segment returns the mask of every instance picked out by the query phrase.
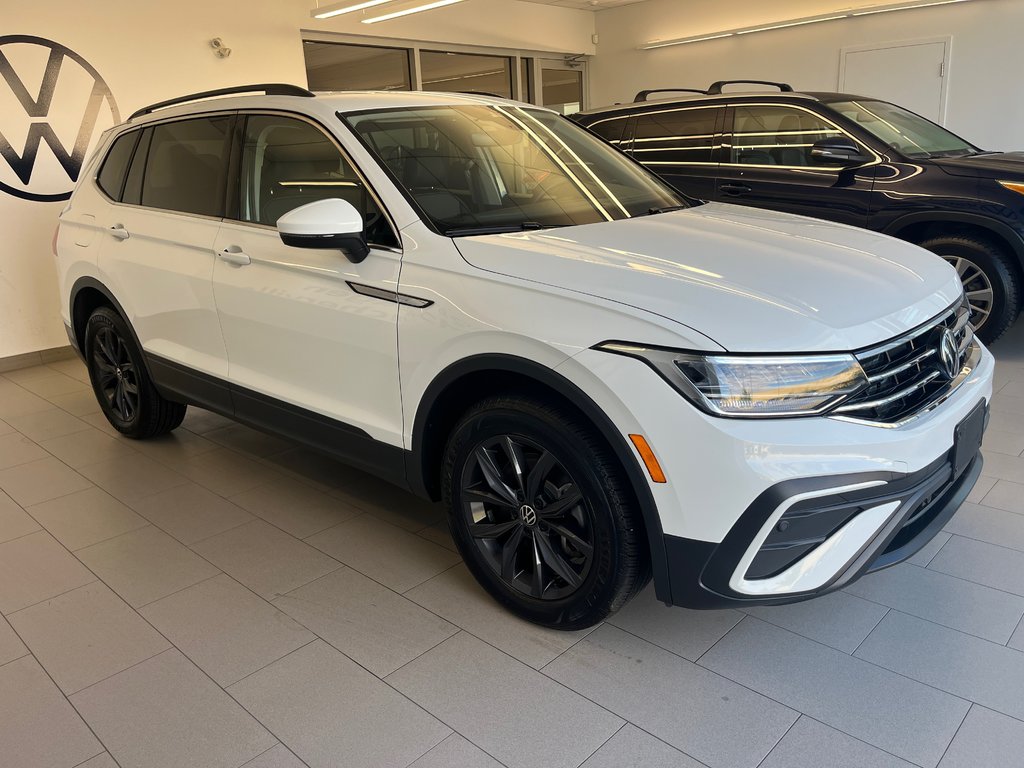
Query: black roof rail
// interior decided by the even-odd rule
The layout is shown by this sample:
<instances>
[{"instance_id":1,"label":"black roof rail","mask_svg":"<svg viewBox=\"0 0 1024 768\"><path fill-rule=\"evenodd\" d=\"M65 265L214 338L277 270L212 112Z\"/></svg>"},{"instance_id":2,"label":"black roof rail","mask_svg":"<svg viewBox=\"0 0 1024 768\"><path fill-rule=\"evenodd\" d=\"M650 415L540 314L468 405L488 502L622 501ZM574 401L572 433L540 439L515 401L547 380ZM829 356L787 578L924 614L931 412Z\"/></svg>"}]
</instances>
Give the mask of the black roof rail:
<instances>
[{"instance_id":1,"label":"black roof rail","mask_svg":"<svg viewBox=\"0 0 1024 768\"><path fill-rule=\"evenodd\" d=\"M678 92L693 93L705 95L705 91L689 88L666 88L664 89L660 89L642 90L637 93L633 101L638 102L647 101L649 96L653 94L662 93Z\"/></svg>"},{"instance_id":2,"label":"black roof rail","mask_svg":"<svg viewBox=\"0 0 1024 768\"><path fill-rule=\"evenodd\" d=\"M307 89L292 84L270 83L238 86L199 92L149 105L138 110L129 117L129 121L160 109L176 105L219 96L259 92L268 95L279 95L312 97L316 95Z\"/></svg>"},{"instance_id":3,"label":"black roof rail","mask_svg":"<svg viewBox=\"0 0 1024 768\"><path fill-rule=\"evenodd\" d=\"M791 85L784 83L759 80L726 80L713 83L705 92L709 95L721 95L723 86L735 84L753 84L773 86L778 87L781 92L794 92Z\"/></svg>"}]
</instances>

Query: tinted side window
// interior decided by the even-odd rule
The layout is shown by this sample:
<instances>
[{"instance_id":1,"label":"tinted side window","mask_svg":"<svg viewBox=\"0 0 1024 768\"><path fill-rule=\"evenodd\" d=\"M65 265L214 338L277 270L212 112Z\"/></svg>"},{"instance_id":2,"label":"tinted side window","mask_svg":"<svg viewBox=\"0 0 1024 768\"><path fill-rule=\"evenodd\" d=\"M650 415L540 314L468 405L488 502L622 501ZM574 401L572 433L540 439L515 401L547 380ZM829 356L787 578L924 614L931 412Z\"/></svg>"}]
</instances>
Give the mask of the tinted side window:
<instances>
[{"instance_id":1,"label":"tinted side window","mask_svg":"<svg viewBox=\"0 0 1024 768\"><path fill-rule=\"evenodd\" d=\"M140 202L144 206L216 217L223 216L224 192L230 131L232 119L228 117L215 117L180 121L154 126L146 166Z\"/></svg>"},{"instance_id":2,"label":"tinted side window","mask_svg":"<svg viewBox=\"0 0 1024 768\"><path fill-rule=\"evenodd\" d=\"M129 204L139 205L141 201L144 173L153 132L153 128L147 128L140 132L141 136L125 181L122 202Z\"/></svg>"},{"instance_id":3,"label":"tinted side window","mask_svg":"<svg viewBox=\"0 0 1024 768\"><path fill-rule=\"evenodd\" d=\"M629 117L617 117L600 120L586 126L592 131L613 145L618 145L622 142Z\"/></svg>"},{"instance_id":4,"label":"tinted side window","mask_svg":"<svg viewBox=\"0 0 1024 768\"><path fill-rule=\"evenodd\" d=\"M303 121L279 116L252 116L247 119L240 172L240 218L244 221L274 226L279 218L291 210L314 201L331 198L339 198L350 202L362 216L367 228L367 239L372 244L397 247L399 243L386 218L360 177L332 140L316 127Z\"/></svg>"},{"instance_id":5,"label":"tinted side window","mask_svg":"<svg viewBox=\"0 0 1024 768\"><path fill-rule=\"evenodd\" d=\"M713 162L715 130L719 108L707 107L642 113L638 117L633 140L632 151L638 161L649 165L670 165Z\"/></svg>"},{"instance_id":6,"label":"tinted side window","mask_svg":"<svg viewBox=\"0 0 1024 768\"><path fill-rule=\"evenodd\" d=\"M97 178L97 183L107 196L116 201L120 201L128 166L140 133L139 131L132 131L121 136L116 139L107 154Z\"/></svg>"},{"instance_id":7,"label":"tinted side window","mask_svg":"<svg viewBox=\"0 0 1024 768\"><path fill-rule=\"evenodd\" d=\"M820 164L811 162L810 150L814 142L827 138L839 137L845 135L818 116L800 109L784 106L752 105L735 107L735 111L730 162L741 164L824 167Z\"/></svg>"}]
</instances>

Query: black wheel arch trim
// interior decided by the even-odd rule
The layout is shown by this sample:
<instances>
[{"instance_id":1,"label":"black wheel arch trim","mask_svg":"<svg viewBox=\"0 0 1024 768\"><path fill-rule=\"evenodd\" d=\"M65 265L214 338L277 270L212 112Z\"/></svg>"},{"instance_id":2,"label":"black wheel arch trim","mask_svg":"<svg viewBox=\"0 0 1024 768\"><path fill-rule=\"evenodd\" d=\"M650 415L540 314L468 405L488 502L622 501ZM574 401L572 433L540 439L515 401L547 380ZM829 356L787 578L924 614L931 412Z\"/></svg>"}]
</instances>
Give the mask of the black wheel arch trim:
<instances>
[{"instance_id":1,"label":"black wheel arch trim","mask_svg":"<svg viewBox=\"0 0 1024 768\"><path fill-rule=\"evenodd\" d=\"M919 224L969 224L989 231L1008 243L1020 266L1024 269L1024 234L1005 223L984 215L964 212L917 212L904 215L890 222L880 231L884 234L899 237L901 232L911 226Z\"/></svg>"},{"instance_id":2,"label":"black wheel arch trim","mask_svg":"<svg viewBox=\"0 0 1024 768\"><path fill-rule=\"evenodd\" d=\"M86 289L93 289L100 293L109 302L111 306L123 319L132 337L134 343L142 356L147 374L152 381L153 378L145 352L132 324L128 319L129 315L115 296L104 284L95 278L88 276L82 276L75 281L70 292L68 309L71 322L69 333L69 338L84 361L86 353L84 338L79 338L75 326L75 307L80 293Z\"/></svg>"},{"instance_id":3,"label":"black wheel arch trim","mask_svg":"<svg viewBox=\"0 0 1024 768\"><path fill-rule=\"evenodd\" d=\"M509 372L528 378L554 391L573 405L588 419L610 446L626 473L642 514L647 535L653 579L657 598L668 605L672 602L671 588L663 529L657 507L648 482L631 445L601 408L579 387L552 369L529 359L507 354L483 354L462 359L442 370L428 386L420 400L414 419L411 451L406 453L408 482L414 492L426 498L436 498L425 472L426 460L424 440L435 406L448 388L467 375L489 372Z\"/></svg>"}]
</instances>

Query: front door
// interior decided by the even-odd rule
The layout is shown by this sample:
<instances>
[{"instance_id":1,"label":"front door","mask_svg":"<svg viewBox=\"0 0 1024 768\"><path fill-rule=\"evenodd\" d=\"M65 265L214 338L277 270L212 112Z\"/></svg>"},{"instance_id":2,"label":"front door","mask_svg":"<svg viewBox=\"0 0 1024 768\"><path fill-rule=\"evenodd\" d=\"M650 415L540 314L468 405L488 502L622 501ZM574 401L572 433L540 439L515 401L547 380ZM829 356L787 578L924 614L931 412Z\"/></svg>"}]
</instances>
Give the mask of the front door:
<instances>
[{"instance_id":1,"label":"front door","mask_svg":"<svg viewBox=\"0 0 1024 768\"><path fill-rule=\"evenodd\" d=\"M867 226L873 188L874 166L869 164L861 168L822 165L811 160L811 145L822 139L840 137L853 139L837 126L822 116L804 107L779 104L736 104L730 110L724 148L714 199L721 201L820 218L861 227ZM869 156L875 154L859 142L853 141Z\"/></svg>"},{"instance_id":2,"label":"front door","mask_svg":"<svg viewBox=\"0 0 1024 768\"><path fill-rule=\"evenodd\" d=\"M217 235L213 285L229 360L229 371L239 418L296 432L304 424L323 435L326 424L343 443L346 435L353 437L351 452L336 442L328 447L360 464L371 465L366 438L395 447L402 447L402 423L397 360L397 302L386 298L397 291L401 259L398 236L363 178L356 172L336 141L311 121L284 115L244 115L238 177L238 202ZM330 197L346 199L362 213L372 251L361 264L352 264L340 250L289 247L282 242L274 225L283 214L307 203Z\"/></svg>"},{"instance_id":3,"label":"front door","mask_svg":"<svg viewBox=\"0 0 1024 768\"><path fill-rule=\"evenodd\" d=\"M701 200L714 200L720 150L719 145L720 121L725 108L714 106L653 109L636 115L631 141L627 144L628 150L636 159L681 192Z\"/></svg>"}]
</instances>

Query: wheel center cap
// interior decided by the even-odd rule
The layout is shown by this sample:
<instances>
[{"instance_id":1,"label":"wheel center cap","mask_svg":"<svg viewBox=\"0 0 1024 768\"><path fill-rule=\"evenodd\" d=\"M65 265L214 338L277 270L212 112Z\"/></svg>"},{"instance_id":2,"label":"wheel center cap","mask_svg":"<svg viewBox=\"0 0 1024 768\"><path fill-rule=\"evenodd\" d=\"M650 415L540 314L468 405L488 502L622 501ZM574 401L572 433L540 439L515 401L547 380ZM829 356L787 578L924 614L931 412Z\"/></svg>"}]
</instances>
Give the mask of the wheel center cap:
<instances>
[{"instance_id":1,"label":"wheel center cap","mask_svg":"<svg viewBox=\"0 0 1024 768\"><path fill-rule=\"evenodd\" d=\"M530 505L522 505L519 511L522 522L529 527L535 526L538 518L535 510Z\"/></svg>"},{"instance_id":2,"label":"wheel center cap","mask_svg":"<svg viewBox=\"0 0 1024 768\"><path fill-rule=\"evenodd\" d=\"M123 373L120 367L119 367L115 369L116 378L120 381L123 377Z\"/></svg>"}]
</instances>

